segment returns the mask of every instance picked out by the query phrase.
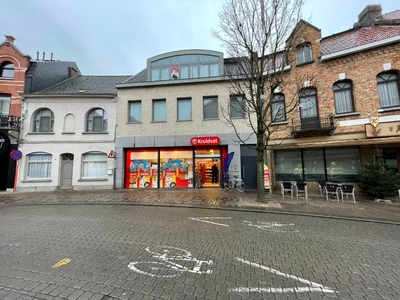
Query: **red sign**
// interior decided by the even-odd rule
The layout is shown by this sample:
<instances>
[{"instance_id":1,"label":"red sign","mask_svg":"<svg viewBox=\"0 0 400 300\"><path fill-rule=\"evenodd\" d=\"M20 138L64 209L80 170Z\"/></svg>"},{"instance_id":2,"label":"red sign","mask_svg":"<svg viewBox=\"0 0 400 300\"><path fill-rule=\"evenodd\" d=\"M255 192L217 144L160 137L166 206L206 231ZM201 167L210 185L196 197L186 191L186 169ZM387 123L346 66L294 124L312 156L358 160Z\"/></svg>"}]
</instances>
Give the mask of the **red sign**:
<instances>
[{"instance_id":1,"label":"red sign","mask_svg":"<svg viewBox=\"0 0 400 300\"><path fill-rule=\"evenodd\" d=\"M10 156L12 159L16 161L21 159L22 157L22 152L19 150L13 150L12 152L11 150Z\"/></svg>"},{"instance_id":2,"label":"red sign","mask_svg":"<svg viewBox=\"0 0 400 300\"><path fill-rule=\"evenodd\" d=\"M108 155L108 158L115 158L115 152L112 150L111 150Z\"/></svg>"},{"instance_id":3,"label":"red sign","mask_svg":"<svg viewBox=\"0 0 400 300\"><path fill-rule=\"evenodd\" d=\"M194 146L204 146L215 145L219 145L220 143L220 138L217 136L209 136L207 137L193 137L190 141L190 143Z\"/></svg>"}]
</instances>

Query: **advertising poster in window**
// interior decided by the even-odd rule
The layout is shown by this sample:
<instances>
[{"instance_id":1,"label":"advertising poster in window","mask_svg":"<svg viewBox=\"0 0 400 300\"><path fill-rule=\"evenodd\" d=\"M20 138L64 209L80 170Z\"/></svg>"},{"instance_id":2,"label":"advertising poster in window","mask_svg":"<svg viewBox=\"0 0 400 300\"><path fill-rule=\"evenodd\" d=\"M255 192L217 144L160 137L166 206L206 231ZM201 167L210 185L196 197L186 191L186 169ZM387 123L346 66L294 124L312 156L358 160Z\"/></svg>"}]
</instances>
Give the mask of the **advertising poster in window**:
<instances>
[{"instance_id":1,"label":"advertising poster in window","mask_svg":"<svg viewBox=\"0 0 400 300\"><path fill-rule=\"evenodd\" d=\"M134 160L132 161L131 161L129 170L130 174L130 187L133 188L139 188L150 187L151 185L152 179L151 181L152 173L151 163L150 161L142 160Z\"/></svg>"},{"instance_id":2,"label":"advertising poster in window","mask_svg":"<svg viewBox=\"0 0 400 300\"><path fill-rule=\"evenodd\" d=\"M171 188L176 187L192 187L192 180L193 175L192 166L192 159L169 159L166 161L161 161L161 187Z\"/></svg>"}]
</instances>

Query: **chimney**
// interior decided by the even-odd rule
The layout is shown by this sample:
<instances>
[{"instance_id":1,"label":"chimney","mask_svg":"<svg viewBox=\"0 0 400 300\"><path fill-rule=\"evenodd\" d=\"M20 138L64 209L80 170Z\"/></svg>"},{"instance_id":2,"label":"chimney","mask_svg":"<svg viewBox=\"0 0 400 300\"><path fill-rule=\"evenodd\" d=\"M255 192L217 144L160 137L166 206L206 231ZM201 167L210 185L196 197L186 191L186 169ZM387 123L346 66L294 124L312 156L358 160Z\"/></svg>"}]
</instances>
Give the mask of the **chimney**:
<instances>
[{"instance_id":1,"label":"chimney","mask_svg":"<svg viewBox=\"0 0 400 300\"><path fill-rule=\"evenodd\" d=\"M15 40L15 38L14 37L9 35L5 35L6 39L6 42L9 42L13 44Z\"/></svg>"},{"instance_id":2,"label":"chimney","mask_svg":"<svg viewBox=\"0 0 400 300\"><path fill-rule=\"evenodd\" d=\"M372 5L367 5L364 9L358 16L358 22L354 24L354 27L360 26L363 27L369 27L374 26L376 20L382 19L382 8L380 4L374 4Z\"/></svg>"},{"instance_id":3,"label":"chimney","mask_svg":"<svg viewBox=\"0 0 400 300\"><path fill-rule=\"evenodd\" d=\"M69 67L69 78L72 78L77 77L78 74L77 69L76 71L73 67Z\"/></svg>"},{"instance_id":4,"label":"chimney","mask_svg":"<svg viewBox=\"0 0 400 300\"><path fill-rule=\"evenodd\" d=\"M45 51L43 51L43 59L42 59L44 62L45 58Z\"/></svg>"}]
</instances>

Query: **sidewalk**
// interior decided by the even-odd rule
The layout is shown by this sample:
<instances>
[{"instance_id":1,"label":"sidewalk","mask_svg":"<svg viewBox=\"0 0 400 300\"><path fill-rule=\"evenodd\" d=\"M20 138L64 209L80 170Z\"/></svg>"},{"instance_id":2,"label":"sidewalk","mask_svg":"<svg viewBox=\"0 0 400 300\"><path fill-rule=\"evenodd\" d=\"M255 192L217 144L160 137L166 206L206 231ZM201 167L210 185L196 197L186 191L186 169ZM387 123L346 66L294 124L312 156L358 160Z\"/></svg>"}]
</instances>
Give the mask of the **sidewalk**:
<instances>
[{"instance_id":1,"label":"sidewalk","mask_svg":"<svg viewBox=\"0 0 400 300\"><path fill-rule=\"evenodd\" d=\"M91 204L119 204L171 206L237 210L246 211L293 214L305 215L328 218L349 219L388 223L400 225L400 210L399 199L385 202L376 202L364 199L358 196L354 204L350 198L344 202L338 202L332 198L328 201L319 195L313 194L309 195L309 200L307 205L304 197L294 198L286 195L284 199L278 192L274 195L267 194L265 198L266 202L262 203L256 201L256 191L247 191L243 194L236 191L227 191L217 188L202 188L200 189L169 189L111 190L71 191L37 192L16 193L12 192L0 192L0 207L8 205L80 204L84 203Z\"/></svg>"}]
</instances>

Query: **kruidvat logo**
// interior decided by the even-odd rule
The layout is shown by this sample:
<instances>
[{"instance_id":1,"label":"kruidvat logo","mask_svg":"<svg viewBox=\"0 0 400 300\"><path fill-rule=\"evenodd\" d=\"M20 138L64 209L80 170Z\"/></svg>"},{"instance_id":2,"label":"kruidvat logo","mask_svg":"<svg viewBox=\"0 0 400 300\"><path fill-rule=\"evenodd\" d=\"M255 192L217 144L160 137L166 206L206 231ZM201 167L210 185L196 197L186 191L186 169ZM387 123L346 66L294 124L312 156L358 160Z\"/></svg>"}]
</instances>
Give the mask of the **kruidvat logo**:
<instances>
[{"instance_id":1,"label":"kruidvat logo","mask_svg":"<svg viewBox=\"0 0 400 300\"><path fill-rule=\"evenodd\" d=\"M211 136L213 137L196 137L191 139L191 141L190 141L193 146L206 145L219 145L220 143L220 138L216 136Z\"/></svg>"}]
</instances>

